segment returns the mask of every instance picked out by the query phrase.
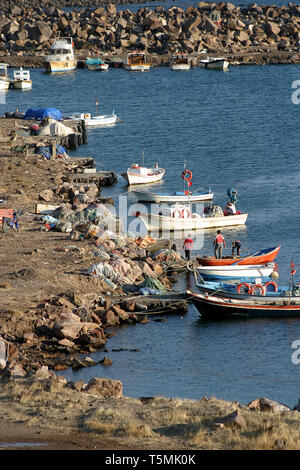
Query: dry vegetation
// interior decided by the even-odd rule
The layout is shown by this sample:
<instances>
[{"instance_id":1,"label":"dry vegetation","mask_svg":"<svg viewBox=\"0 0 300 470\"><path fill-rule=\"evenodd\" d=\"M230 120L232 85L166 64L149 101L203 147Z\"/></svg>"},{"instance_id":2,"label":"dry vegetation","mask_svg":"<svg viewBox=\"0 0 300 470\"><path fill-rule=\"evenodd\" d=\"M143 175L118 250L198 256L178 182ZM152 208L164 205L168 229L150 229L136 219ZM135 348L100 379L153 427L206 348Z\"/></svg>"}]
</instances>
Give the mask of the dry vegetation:
<instances>
[{"instance_id":1,"label":"dry vegetation","mask_svg":"<svg viewBox=\"0 0 300 470\"><path fill-rule=\"evenodd\" d=\"M62 441L81 436L82 445L100 449L178 449L194 450L201 449L213 450L298 449L300 445L299 427L300 423L300 414L295 411L270 413L266 412L250 411L248 407L214 398L203 398L199 401L160 397L135 399L125 397L118 399L102 399L86 393L78 392L65 387L64 383L59 381L34 381L19 379L0 386L0 422L18 425L22 424L22 428L26 434L31 430L31 438L43 442L55 435ZM221 427L216 424L219 420L238 408L246 424L245 428L230 426ZM0 449L3 441L0 423Z\"/></svg>"}]
</instances>

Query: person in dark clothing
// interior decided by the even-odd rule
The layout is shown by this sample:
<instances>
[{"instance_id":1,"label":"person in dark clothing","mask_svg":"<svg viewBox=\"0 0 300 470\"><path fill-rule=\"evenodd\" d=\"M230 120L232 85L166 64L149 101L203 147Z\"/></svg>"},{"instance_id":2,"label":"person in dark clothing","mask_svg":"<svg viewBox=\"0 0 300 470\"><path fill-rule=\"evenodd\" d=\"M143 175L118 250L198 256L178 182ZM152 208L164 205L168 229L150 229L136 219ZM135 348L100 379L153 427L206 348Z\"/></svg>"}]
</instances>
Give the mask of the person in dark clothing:
<instances>
[{"instance_id":1,"label":"person in dark clothing","mask_svg":"<svg viewBox=\"0 0 300 470\"><path fill-rule=\"evenodd\" d=\"M237 257L238 256L240 256L241 242L238 240L232 242L232 254L234 257L235 251L236 250Z\"/></svg>"}]
</instances>

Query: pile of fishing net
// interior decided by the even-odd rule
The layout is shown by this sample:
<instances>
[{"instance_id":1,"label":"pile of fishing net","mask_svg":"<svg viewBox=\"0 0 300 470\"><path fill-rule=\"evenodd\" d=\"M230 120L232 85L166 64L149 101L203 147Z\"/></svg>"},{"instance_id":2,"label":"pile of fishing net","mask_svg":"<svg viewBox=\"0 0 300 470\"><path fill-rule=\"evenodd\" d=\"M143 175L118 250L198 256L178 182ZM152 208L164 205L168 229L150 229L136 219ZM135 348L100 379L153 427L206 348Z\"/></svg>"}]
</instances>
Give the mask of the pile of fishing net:
<instances>
[{"instance_id":1,"label":"pile of fishing net","mask_svg":"<svg viewBox=\"0 0 300 470\"><path fill-rule=\"evenodd\" d=\"M204 213L206 217L223 217L224 215L223 211L221 207L216 205L209 205L204 209Z\"/></svg>"}]
</instances>

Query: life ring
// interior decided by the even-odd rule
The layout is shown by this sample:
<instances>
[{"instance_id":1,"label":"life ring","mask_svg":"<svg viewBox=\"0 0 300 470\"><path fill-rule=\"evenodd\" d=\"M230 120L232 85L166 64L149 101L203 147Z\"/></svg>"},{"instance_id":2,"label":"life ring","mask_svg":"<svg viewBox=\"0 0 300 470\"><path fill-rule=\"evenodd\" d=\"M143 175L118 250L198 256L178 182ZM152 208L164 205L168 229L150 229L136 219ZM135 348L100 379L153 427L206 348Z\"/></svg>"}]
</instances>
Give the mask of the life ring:
<instances>
[{"instance_id":1,"label":"life ring","mask_svg":"<svg viewBox=\"0 0 300 470\"><path fill-rule=\"evenodd\" d=\"M237 292L238 294L242 293L240 291L243 286L247 287L248 289L248 294L251 294L252 290L252 288L248 283L242 282L244 283L240 283L237 287Z\"/></svg>"},{"instance_id":2,"label":"life ring","mask_svg":"<svg viewBox=\"0 0 300 470\"><path fill-rule=\"evenodd\" d=\"M84 114L84 119L88 119L89 118L89 114L87 113Z\"/></svg>"},{"instance_id":3,"label":"life ring","mask_svg":"<svg viewBox=\"0 0 300 470\"><path fill-rule=\"evenodd\" d=\"M184 208L181 213L182 218L189 218L191 215L191 213L189 209L188 208Z\"/></svg>"},{"instance_id":4,"label":"life ring","mask_svg":"<svg viewBox=\"0 0 300 470\"><path fill-rule=\"evenodd\" d=\"M265 295L265 286L264 286L261 284L255 284L252 288L252 292L251 290L252 295ZM257 293L256 289L259 289L259 292Z\"/></svg>"},{"instance_id":5,"label":"life ring","mask_svg":"<svg viewBox=\"0 0 300 470\"><path fill-rule=\"evenodd\" d=\"M192 178L192 172L189 170L184 170L182 173L182 179L184 179L186 181L190 181ZM189 177L186 176L189 175Z\"/></svg>"},{"instance_id":6,"label":"life ring","mask_svg":"<svg viewBox=\"0 0 300 470\"><path fill-rule=\"evenodd\" d=\"M273 281L268 281L265 285L266 292L268 289L266 288L270 285L274 286L274 292L277 292L278 291L278 287L276 283Z\"/></svg>"},{"instance_id":7,"label":"life ring","mask_svg":"<svg viewBox=\"0 0 300 470\"><path fill-rule=\"evenodd\" d=\"M181 213L180 209L175 209L173 212L172 217L175 218L180 218L182 217L182 213Z\"/></svg>"}]
</instances>

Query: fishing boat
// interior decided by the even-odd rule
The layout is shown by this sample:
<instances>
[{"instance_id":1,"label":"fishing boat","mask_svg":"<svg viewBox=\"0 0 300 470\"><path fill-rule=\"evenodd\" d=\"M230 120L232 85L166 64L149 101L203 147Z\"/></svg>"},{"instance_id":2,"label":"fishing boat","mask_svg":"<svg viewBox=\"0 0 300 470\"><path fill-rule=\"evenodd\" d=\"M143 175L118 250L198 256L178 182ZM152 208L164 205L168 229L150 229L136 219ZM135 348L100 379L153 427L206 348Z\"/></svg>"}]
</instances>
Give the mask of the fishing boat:
<instances>
[{"instance_id":1,"label":"fishing boat","mask_svg":"<svg viewBox=\"0 0 300 470\"><path fill-rule=\"evenodd\" d=\"M247 299L254 295L258 300L263 298L266 296L269 298L276 298L279 296L285 296L290 289L288 286L278 286L276 282L273 279L271 273L271 277L252 278L241 280L213 281L209 281L202 279L202 281L196 281L197 290L201 293L205 293L209 295L215 295L227 298L242 299Z\"/></svg>"},{"instance_id":2,"label":"fishing boat","mask_svg":"<svg viewBox=\"0 0 300 470\"><path fill-rule=\"evenodd\" d=\"M27 90L32 88L32 81L30 77L30 73L29 70L24 70L21 66L19 70L15 70L13 76L13 81L12 83L14 88L17 89Z\"/></svg>"},{"instance_id":3,"label":"fishing boat","mask_svg":"<svg viewBox=\"0 0 300 470\"><path fill-rule=\"evenodd\" d=\"M50 55L45 56L44 61L44 65L46 72L58 72L71 71L76 69L77 63L74 52L74 43L72 37L64 37L55 40L51 47Z\"/></svg>"},{"instance_id":4,"label":"fishing boat","mask_svg":"<svg viewBox=\"0 0 300 470\"><path fill-rule=\"evenodd\" d=\"M196 255L196 259L199 264L203 266L221 266L237 264L242 265L254 265L263 264L274 261L281 247L281 245L269 248L258 251L248 255L244 257L240 257L228 256L221 259L218 259L214 257L202 256L202 257Z\"/></svg>"},{"instance_id":5,"label":"fishing boat","mask_svg":"<svg viewBox=\"0 0 300 470\"><path fill-rule=\"evenodd\" d=\"M213 280L231 279L246 280L258 278L263 278L271 275L274 271L276 267L274 263L268 263L265 265L245 265L211 266L199 266L197 269L197 273L204 279Z\"/></svg>"},{"instance_id":6,"label":"fishing boat","mask_svg":"<svg viewBox=\"0 0 300 470\"><path fill-rule=\"evenodd\" d=\"M9 89L10 85L10 80L7 73L7 69L8 65L4 63L0 63L0 91L7 90Z\"/></svg>"},{"instance_id":7,"label":"fishing boat","mask_svg":"<svg viewBox=\"0 0 300 470\"><path fill-rule=\"evenodd\" d=\"M83 120L85 121L85 125L89 127L104 126L108 126L113 125L120 120L117 116L113 110L112 114L106 115L93 116L89 113L74 113L69 116L69 118L74 119Z\"/></svg>"},{"instance_id":8,"label":"fishing boat","mask_svg":"<svg viewBox=\"0 0 300 470\"><path fill-rule=\"evenodd\" d=\"M189 191L181 191L170 193L158 193L142 191L134 191L134 193L138 199L138 200L143 202L160 203L166 202L167 203L173 203L177 202L184 203L190 203L195 202L208 201L213 199L214 195L209 188L209 191L205 193L193 193Z\"/></svg>"},{"instance_id":9,"label":"fishing boat","mask_svg":"<svg viewBox=\"0 0 300 470\"><path fill-rule=\"evenodd\" d=\"M163 177L165 173L165 169L158 167L157 163L155 167L148 168L144 166L140 166L137 164L132 164L130 168L128 168L126 172L122 173L122 177L127 181L128 185L145 184L152 183L160 181Z\"/></svg>"},{"instance_id":10,"label":"fishing boat","mask_svg":"<svg viewBox=\"0 0 300 470\"><path fill-rule=\"evenodd\" d=\"M188 54L184 53L177 52L172 55L170 62L170 68L173 70L190 70L191 65Z\"/></svg>"},{"instance_id":11,"label":"fishing boat","mask_svg":"<svg viewBox=\"0 0 300 470\"><path fill-rule=\"evenodd\" d=\"M241 225L245 225L248 215L247 213L242 213L231 215L215 217L209 217L196 213L192 213L190 205L185 205L177 204L168 208L161 208L158 206L151 209L155 209L148 213L144 213L138 212L136 215L141 218L148 231L160 231L167 230L169 231L196 230Z\"/></svg>"},{"instance_id":12,"label":"fishing boat","mask_svg":"<svg viewBox=\"0 0 300 470\"><path fill-rule=\"evenodd\" d=\"M201 59L199 62L199 66L203 68L210 69L217 69L224 70L228 69L229 63L225 58L221 57L214 58L208 57L205 59Z\"/></svg>"},{"instance_id":13,"label":"fishing boat","mask_svg":"<svg viewBox=\"0 0 300 470\"><path fill-rule=\"evenodd\" d=\"M86 60L86 64L88 69L92 71L107 71L109 67L110 66L103 61L103 60L98 57L99 58L91 58Z\"/></svg>"},{"instance_id":14,"label":"fishing boat","mask_svg":"<svg viewBox=\"0 0 300 470\"><path fill-rule=\"evenodd\" d=\"M232 296L228 297L220 295L205 293L198 293L188 292L191 297L193 303L203 318L221 318L235 317L256 318L279 317L300 317L300 303L299 288L296 296L294 289L291 290L279 291L278 295L264 296L259 296L253 295L246 298L236 298Z\"/></svg>"},{"instance_id":15,"label":"fishing boat","mask_svg":"<svg viewBox=\"0 0 300 470\"><path fill-rule=\"evenodd\" d=\"M141 72L148 71L150 68L150 64L147 60L146 54L143 52L139 52L135 51L127 54L125 61L123 63L123 67L128 70L133 71L143 71Z\"/></svg>"}]
</instances>

